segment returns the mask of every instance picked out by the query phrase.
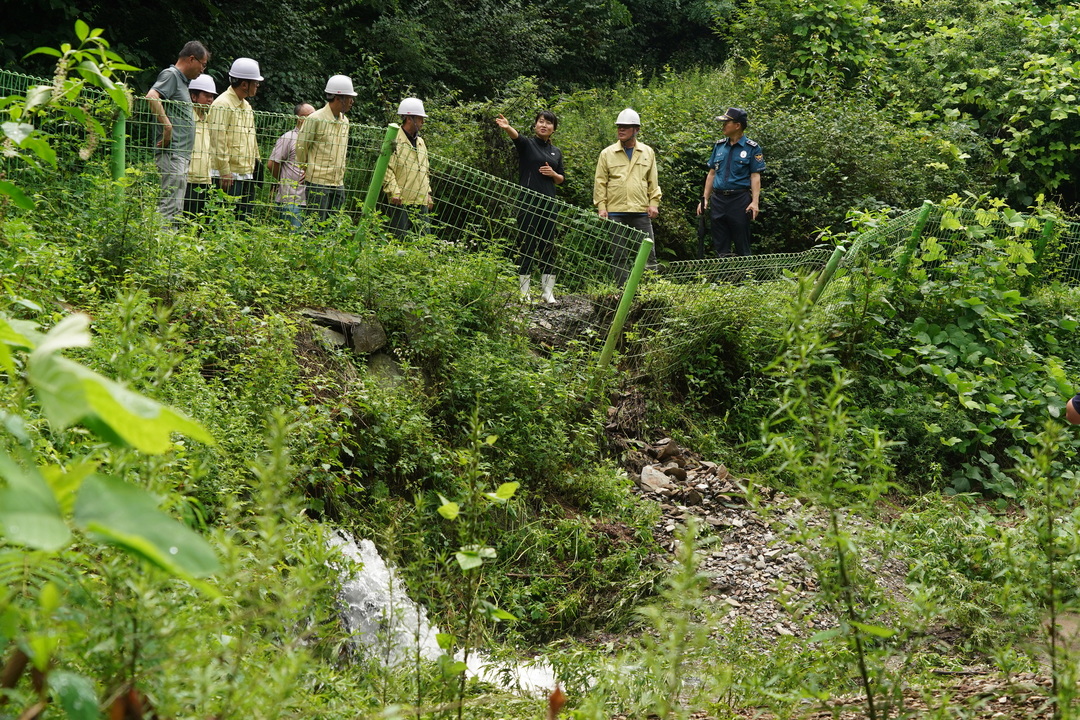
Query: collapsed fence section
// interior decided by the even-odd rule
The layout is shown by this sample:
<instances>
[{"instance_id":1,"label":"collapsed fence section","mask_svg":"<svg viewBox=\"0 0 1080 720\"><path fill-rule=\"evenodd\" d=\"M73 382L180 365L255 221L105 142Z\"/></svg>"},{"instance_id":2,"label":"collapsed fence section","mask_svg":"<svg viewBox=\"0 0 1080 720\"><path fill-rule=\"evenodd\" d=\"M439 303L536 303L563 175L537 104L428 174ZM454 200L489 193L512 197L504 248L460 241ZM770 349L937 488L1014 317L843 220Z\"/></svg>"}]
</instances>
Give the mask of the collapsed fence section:
<instances>
[{"instance_id":1,"label":"collapsed fence section","mask_svg":"<svg viewBox=\"0 0 1080 720\"><path fill-rule=\"evenodd\" d=\"M907 212L888 222L865 230L857 235L844 262L845 269L870 261L893 268L897 279L905 279L915 266L931 271L945 259L961 259L973 253L995 253L1023 266L1023 273L1015 279L1019 285L1029 289L1035 283L1061 282L1071 284L1080 283L1080 224L1064 221L1054 217L1027 215L1008 209L968 208L934 204L927 201L921 208Z\"/></svg>"}]
</instances>

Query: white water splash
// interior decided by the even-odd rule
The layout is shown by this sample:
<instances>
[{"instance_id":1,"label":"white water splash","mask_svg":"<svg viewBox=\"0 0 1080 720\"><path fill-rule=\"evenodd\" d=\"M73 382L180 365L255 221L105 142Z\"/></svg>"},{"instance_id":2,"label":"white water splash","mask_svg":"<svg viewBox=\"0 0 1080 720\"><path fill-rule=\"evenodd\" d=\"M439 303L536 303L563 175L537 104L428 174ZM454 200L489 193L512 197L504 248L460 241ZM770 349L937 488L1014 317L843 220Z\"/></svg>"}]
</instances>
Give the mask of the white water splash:
<instances>
[{"instance_id":1,"label":"white water splash","mask_svg":"<svg viewBox=\"0 0 1080 720\"><path fill-rule=\"evenodd\" d=\"M430 624L425 609L408 597L404 585L393 569L387 566L370 540L364 539L358 543L341 530L337 530L329 540L331 547L339 548L342 554L362 567L343 580L339 594L343 607L342 616L346 627L354 636L365 652L376 657L388 668L419 657L427 661L435 661L443 652L437 642L438 628ZM475 652L469 655L467 674L504 689L531 695L547 694L557 685L553 670L547 663L537 662L506 666L495 663L481 653Z\"/></svg>"}]
</instances>

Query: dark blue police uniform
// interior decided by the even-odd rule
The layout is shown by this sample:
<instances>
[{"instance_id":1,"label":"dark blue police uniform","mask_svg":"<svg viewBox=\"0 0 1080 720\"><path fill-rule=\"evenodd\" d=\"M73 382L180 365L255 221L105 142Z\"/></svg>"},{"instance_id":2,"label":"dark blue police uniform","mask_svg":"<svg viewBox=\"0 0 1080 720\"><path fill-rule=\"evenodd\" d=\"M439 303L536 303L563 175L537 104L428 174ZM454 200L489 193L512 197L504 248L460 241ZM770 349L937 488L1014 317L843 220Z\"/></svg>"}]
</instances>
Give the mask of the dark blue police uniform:
<instances>
[{"instance_id":1,"label":"dark blue police uniform","mask_svg":"<svg viewBox=\"0 0 1080 720\"><path fill-rule=\"evenodd\" d=\"M710 202L710 212L712 224L711 233L714 251L720 256L729 255L733 244L738 255L750 255L750 229L751 215L745 210L751 201L750 179L751 173L759 173L766 169L761 146L744 135L734 145L725 138L715 144L707 166L715 171Z\"/></svg>"}]
</instances>

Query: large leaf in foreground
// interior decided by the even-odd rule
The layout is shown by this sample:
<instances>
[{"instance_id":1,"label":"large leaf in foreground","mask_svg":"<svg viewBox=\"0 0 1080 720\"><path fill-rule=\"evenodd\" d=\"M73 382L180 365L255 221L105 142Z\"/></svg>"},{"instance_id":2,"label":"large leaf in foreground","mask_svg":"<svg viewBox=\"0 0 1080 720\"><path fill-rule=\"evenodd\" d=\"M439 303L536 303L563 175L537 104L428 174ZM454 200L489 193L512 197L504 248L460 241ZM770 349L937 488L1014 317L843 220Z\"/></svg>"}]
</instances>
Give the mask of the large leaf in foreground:
<instances>
[{"instance_id":1,"label":"large leaf in foreground","mask_svg":"<svg viewBox=\"0 0 1080 720\"><path fill-rule=\"evenodd\" d=\"M213 444L213 438L201 425L180 413L128 389L74 362L53 354L41 356L34 354L30 360L28 377L45 414L51 423L61 429L80 422L113 444L132 446L144 452L158 454L166 452L172 447L171 434L177 432L208 444Z\"/></svg>"},{"instance_id":2,"label":"large leaf in foreground","mask_svg":"<svg viewBox=\"0 0 1080 720\"><path fill-rule=\"evenodd\" d=\"M0 475L6 482L6 486L0 489L0 529L8 541L38 550L53 551L62 549L70 543L71 533L63 519L59 505L48 484L35 467L26 470L5 454L0 453Z\"/></svg>"},{"instance_id":3,"label":"large leaf in foreground","mask_svg":"<svg viewBox=\"0 0 1080 720\"><path fill-rule=\"evenodd\" d=\"M115 478L94 474L83 481L75 508L75 521L78 526L178 577L205 577L220 569L220 564L211 546L198 534L178 521L157 509L157 504L152 496L142 489Z\"/></svg>"}]
</instances>

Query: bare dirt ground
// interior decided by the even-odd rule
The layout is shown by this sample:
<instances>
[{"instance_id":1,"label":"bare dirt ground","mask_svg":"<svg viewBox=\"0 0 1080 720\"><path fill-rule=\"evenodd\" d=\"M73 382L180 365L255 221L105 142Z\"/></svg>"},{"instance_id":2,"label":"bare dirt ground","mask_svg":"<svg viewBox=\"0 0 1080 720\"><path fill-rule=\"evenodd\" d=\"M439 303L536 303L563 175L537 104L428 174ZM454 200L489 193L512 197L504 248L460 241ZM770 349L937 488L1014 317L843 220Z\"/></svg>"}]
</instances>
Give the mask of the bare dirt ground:
<instances>
[{"instance_id":1,"label":"bare dirt ground","mask_svg":"<svg viewBox=\"0 0 1080 720\"><path fill-rule=\"evenodd\" d=\"M732 475L722 463L705 460L667 438L645 443L618 432L628 425L635 426L639 402L631 394L618 399L609 412L609 436L622 453L624 464L640 495L659 504L662 516L653 533L668 552L675 550L677 530L692 518L718 538L704 553L700 568L711 580L705 599L723 611L723 624L748 623L754 636L767 640L784 635L804 637L836 625L835 618L823 609L796 619L789 610L794 606L812 607L817 587L816 577L792 538L797 528L824 522L795 498L766 488L756 488L759 503L747 503L746 481ZM1054 718L1050 677L1044 674L1024 673L1007 678L988 665L937 671L940 682L930 687L902 687L898 696L876 699L874 717ZM871 717L864 695L811 703L793 711L793 716L810 720L860 720ZM876 558L876 581L887 591L903 597L908 566L904 558ZM961 638L959 633L941 629L934 638L942 648ZM743 708L735 714L748 718L773 718L766 709ZM1066 618L1059 624L1063 635L1073 636L1080 625L1074 618ZM690 716L699 720L711 720L711 716L701 713ZM860 521L847 518L856 529Z\"/></svg>"}]
</instances>

